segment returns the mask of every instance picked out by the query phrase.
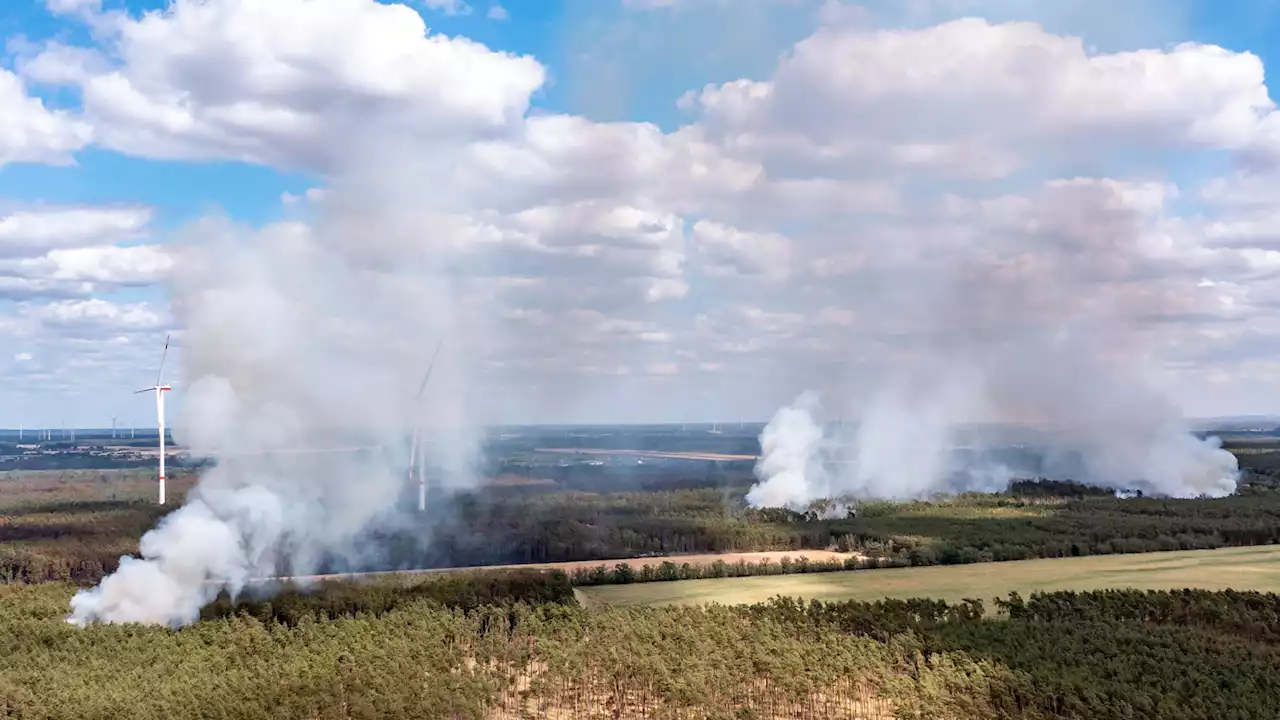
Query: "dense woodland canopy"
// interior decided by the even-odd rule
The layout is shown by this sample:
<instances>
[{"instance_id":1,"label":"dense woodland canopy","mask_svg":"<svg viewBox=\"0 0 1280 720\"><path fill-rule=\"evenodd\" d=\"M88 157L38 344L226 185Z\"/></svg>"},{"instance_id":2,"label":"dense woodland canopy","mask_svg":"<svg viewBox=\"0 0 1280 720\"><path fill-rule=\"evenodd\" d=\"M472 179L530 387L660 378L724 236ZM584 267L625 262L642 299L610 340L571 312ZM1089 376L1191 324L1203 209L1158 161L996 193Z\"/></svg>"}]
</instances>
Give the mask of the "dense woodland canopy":
<instances>
[{"instance_id":1,"label":"dense woodland canopy","mask_svg":"<svg viewBox=\"0 0 1280 720\"><path fill-rule=\"evenodd\" d=\"M825 603L781 599L748 607L662 608L582 607L572 585L902 565L917 565L1275 543L1280 537L1280 452L1241 455L1248 471L1237 495L1217 500L1123 499L1069 482L1023 482L998 495L969 495L912 503L862 502L855 516L829 520L784 510L748 510L741 501L747 478L719 468L711 479L659 475L586 492L557 483L500 484L441 503L427 530L364 537L386 568L658 556L651 565L607 563L574 572L480 571L355 584L330 583L214 602L196 625L180 630L118 626L76 629L63 622L74 586L99 580L159 517L145 478L123 483L105 474L12 482L0 505L0 718L218 717L659 718L1280 718L1280 596L1248 592L1105 592L993 595L952 604L931 600ZM843 561L691 566L668 554L829 547L859 552Z\"/></svg>"},{"instance_id":2,"label":"dense woodland canopy","mask_svg":"<svg viewBox=\"0 0 1280 720\"><path fill-rule=\"evenodd\" d=\"M562 572L520 571L329 587L317 594L290 590L268 600L213 605L201 623L181 630L112 626L76 629L61 622L70 588L54 584L0 588L0 717L43 718L173 717L438 718L564 717L569 718L1078 718L1082 720L1268 718L1280 716L1280 595L1208 591L1049 593L949 603L928 600L822 603L780 599L755 606L672 608L579 608Z\"/></svg>"}]
</instances>

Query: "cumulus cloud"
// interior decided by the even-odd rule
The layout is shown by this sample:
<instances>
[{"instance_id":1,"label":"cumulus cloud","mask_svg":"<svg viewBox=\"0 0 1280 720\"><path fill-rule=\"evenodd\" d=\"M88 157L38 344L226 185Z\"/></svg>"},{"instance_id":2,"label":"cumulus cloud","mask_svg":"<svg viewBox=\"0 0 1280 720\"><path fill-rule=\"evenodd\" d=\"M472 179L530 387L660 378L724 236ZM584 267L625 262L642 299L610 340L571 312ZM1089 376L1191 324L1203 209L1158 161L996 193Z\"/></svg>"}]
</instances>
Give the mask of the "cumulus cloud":
<instances>
[{"instance_id":1,"label":"cumulus cloud","mask_svg":"<svg viewBox=\"0 0 1280 720\"><path fill-rule=\"evenodd\" d=\"M779 172L862 176L890 171L966 179L1000 178L1026 167L1043 173L1047 162L1085 154L1097 162L1112 148L1125 145L1148 150L1201 147L1240 150L1270 147L1275 121L1259 57L1188 42L1166 50L1140 50L1108 54L1090 54L1081 38L1055 36L1033 22L996 24L969 17L920 30L873 29L860 22L840 22L822 27L785 56L769 80L738 80L706 87L685 101L702 109L704 124L740 157L763 158Z\"/></svg>"},{"instance_id":2,"label":"cumulus cloud","mask_svg":"<svg viewBox=\"0 0 1280 720\"><path fill-rule=\"evenodd\" d=\"M52 14L59 15L72 15L82 13L94 12L101 10L101 0L45 0L45 5Z\"/></svg>"},{"instance_id":3,"label":"cumulus cloud","mask_svg":"<svg viewBox=\"0 0 1280 720\"><path fill-rule=\"evenodd\" d=\"M429 9L439 11L449 15L469 14L471 10L470 6L462 0L422 0L423 5Z\"/></svg>"},{"instance_id":4,"label":"cumulus cloud","mask_svg":"<svg viewBox=\"0 0 1280 720\"><path fill-rule=\"evenodd\" d=\"M129 245L148 235L153 210L142 206L39 206L18 207L0 215L0 299L19 300L86 298L94 294L108 293L124 287L138 287L160 284L167 276L173 262L166 250L156 245Z\"/></svg>"},{"instance_id":5,"label":"cumulus cloud","mask_svg":"<svg viewBox=\"0 0 1280 720\"><path fill-rule=\"evenodd\" d=\"M10 163L25 162L67 164L72 163L74 152L86 146L93 137L92 126L64 111L48 109L40 98L29 95L23 81L11 71L0 66L0 167Z\"/></svg>"},{"instance_id":6,"label":"cumulus cloud","mask_svg":"<svg viewBox=\"0 0 1280 720\"><path fill-rule=\"evenodd\" d=\"M133 286L157 284L165 279L172 267L172 257L160 246L110 246L52 250L42 258L23 260L16 267L17 272L29 277L50 279L65 282L88 282L106 286Z\"/></svg>"},{"instance_id":7,"label":"cumulus cloud","mask_svg":"<svg viewBox=\"0 0 1280 720\"><path fill-rule=\"evenodd\" d=\"M31 257L41 255L52 250L108 245L139 237L152 219L152 209L140 206L103 207L83 206L21 208L0 215L0 257Z\"/></svg>"},{"instance_id":8,"label":"cumulus cloud","mask_svg":"<svg viewBox=\"0 0 1280 720\"><path fill-rule=\"evenodd\" d=\"M297 223L270 229L305 236L316 215L351 224L331 237L348 259L373 272L404 261L449 274L457 286L458 314L477 313L469 297L503 310L465 320L485 323L484 350L475 365L497 384L563 389L574 369L604 378L647 376L676 384L704 369L753 381L749 413L763 419L805 387L820 388L829 408L875 384L881 369L1021 328L1105 315L1121 328L1124 354L1147 374L1200 379L1213 349L1234 372L1257 374L1278 327L1271 283L1280 267L1271 155L1278 125L1258 56L1201 44L1096 52L1088 39L1056 34L1037 24L965 18L914 27L874 27L865 14L828 12L820 26L762 73L719 79L680 98L690 122L674 129L647 122L599 122L568 113L530 112L549 75L540 61L431 32L414 6L361 0L251 2L245 0L177 0L167 12L100 14L87 4L101 47L51 44L17 64L27 81L73 86L83 93L82 116L54 115L103 147L141 157L237 160L318 173L323 186L282 200ZM151 246L122 247L147 224L94 231L32 229L34 220L4 216L0 236L10 297L51 293L66 298L101 286L156 282L171 271L168 255ZM1167 182L1170 165L1218 152L1244 162L1219 180ZM944 328L931 315L953 298L956 312ZM620 404L586 398L582 403L607 416ZM432 11L460 11L462 3L434 2ZM627 3L654 9L684 2ZM579 394L609 395L597 384Z\"/></svg>"},{"instance_id":9,"label":"cumulus cloud","mask_svg":"<svg viewBox=\"0 0 1280 720\"><path fill-rule=\"evenodd\" d=\"M712 276L733 275L764 278L776 282L785 281L791 273L790 239L773 232L754 233L747 232L712 221L700 220L692 227L693 237L703 261L703 271Z\"/></svg>"},{"instance_id":10,"label":"cumulus cloud","mask_svg":"<svg viewBox=\"0 0 1280 720\"><path fill-rule=\"evenodd\" d=\"M162 328L166 317L146 302L118 304L95 298L84 300L63 300L32 308L30 314L45 326L60 332L75 333L90 337L116 334L124 332L154 331Z\"/></svg>"},{"instance_id":11,"label":"cumulus cloud","mask_svg":"<svg viewBox=\"0 0 1280 720\"><path fill-rule=\"evenodd\" d=\"M494 52L470 40L429 33L422 17L408 6L359 0L251 2L176 0L163 12L113 16L103 53L71 53L59 45L32 59L27 66L38 80L76 84L83 95L83 112L102 146L139 156L168 159L230 158L297 169L326 170L336 162L334 154L346 151L340 139L364 134L371 121L426 139L453 141L500 132L527 109L530 95L544 83L545 69L533 58ZM464 3L431 1L440 10L460 12Z\"/></svg>"}]
</instances>

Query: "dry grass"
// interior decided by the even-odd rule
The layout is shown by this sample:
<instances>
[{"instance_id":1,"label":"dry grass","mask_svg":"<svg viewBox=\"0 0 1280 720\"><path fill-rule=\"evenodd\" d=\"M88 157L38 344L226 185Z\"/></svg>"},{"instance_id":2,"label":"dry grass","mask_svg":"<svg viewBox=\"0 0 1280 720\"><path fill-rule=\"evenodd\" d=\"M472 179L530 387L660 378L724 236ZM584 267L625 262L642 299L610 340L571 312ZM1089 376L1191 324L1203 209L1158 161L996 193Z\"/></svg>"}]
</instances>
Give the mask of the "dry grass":
<instances>
[{"instance_id":1,"label":"dry grass","mask_svg":"<svg viewBox=\"0 0 1280 720\"><path fill-rule=\"evenodd\" d=\"M852 571L814 574L693 580L580 588L582 594L589 603L629 605L684 605L708 603L734 604L762 602L779 595L824 600L866 600L923 597L957 600L969 597L988 598L1013 591L1090 590L1113 588L1163 589L1198 588L1212 590L1232 589L1280 592L1280 546L1255 547L1101 556L913 568Z\"/></svg>"}]
</instances>

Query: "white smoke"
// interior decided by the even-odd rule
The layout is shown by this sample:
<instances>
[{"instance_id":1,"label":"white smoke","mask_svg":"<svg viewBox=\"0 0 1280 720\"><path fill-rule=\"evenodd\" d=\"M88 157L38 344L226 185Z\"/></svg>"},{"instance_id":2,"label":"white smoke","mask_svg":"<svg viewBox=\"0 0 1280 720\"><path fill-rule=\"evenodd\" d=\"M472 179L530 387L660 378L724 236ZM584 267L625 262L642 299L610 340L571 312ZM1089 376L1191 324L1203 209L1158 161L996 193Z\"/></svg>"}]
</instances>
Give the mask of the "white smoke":
<instances>
[{"instance_id":1,"label":"white smoke","mask_svg":"<svg viewBox=\"0 0 1280 720\"><path fill-rule=\"evenodd\" d=\"M422 423L434 483L449 490L471 486L478 447L477 419L469 416L467 363L460 361L484 332L477 324L460 333L452 324L459 311L454 287L447 275L407 252L399 263L370 268L353 239L350 213L329 210L312 226L289 222L258 230L207 219L189 230L171 283L175 312L183 326L184 402L173 435L195 455L215 459L183 505L141 539L141 558L124 558L117 572L72 599L71 623L136 622L177 626L197 621L201 609L224 590L236 596L251 579L366 563L360 533L395 521L397 501L417 499L405 475L407 428ZM413 399L436 344L446 339L422 401ZM397 206L382 208L394 218Z\"/></svg>"},{"instance_id":2,"label":"white smoke","mask_svg":"<svg viewBox=\"0 0 1280 720\"><path fill-rule=\"evenodd\" d=\"M1175 422L1139 426L1131 433L1105 434L1111 426L1103 416L1096 427L1066 428L1032 453L1037 461L1014 467L986 455L983 451L1000 450L999 444L966 448L963 454L956 451L954 427L924 413L918 426L912 422L912 408L890 393L878 394L869 405L870 411L850 433L826 432L812 413L817 408L816 395L808 390L791 405L780 409L760 435L762 453L755 470L760 481L746 494L751 507L785 507L799 511L810 507L815 501L828 498L923 499L937 494L970 491L999 492L1015 477L1047 477L1072 480L1114 489L1142 490L1145 494L1174 497L1221 497L1233 493L1238 475L1235 457L1215 438L1199 439Z\"/></svg>"},{"instance_id":3,"label":"white smoke","mask_svg":"<svg viewBox=\"0 0 1280 720\"><path fill-rule=\"evenodd\" d=\"M1168 249L1174 241L1160 226L1161 194L1108 181L1076 180L1047 183L1038 195L963 207L933 228L926 218L912 239L921 250L905 273L886 266L867 278L876 296L864 308L859 347L874 342L886 356L865 368L861 391L838 400L858 422L845 436L818 433L814 399L808 395L776 416L761 436L760 483L748 495L751 503L800 508L825 495L915 499L940 492L1001 489L1014 474L1062 477L1096 485L1174 497L1227 495L1234 491L1238 473L1236 458L1215 439L1201 440L1189 433L1176 407L1156 388L1150 357L1168 320L1194 320L1208 302L1195 267L1183 268ZM1038 430L1034 462L1012 467L992 452L1012 444L1010 440L961 432L982 419Z\"/></svg>"},{"instance_id":4,"label":"white smoke","mask_svg":"<svg viewBox=\"0 0 1280 720\"><path fill-rule=\"evenodd\" d=\"M818 399L815 393L805 392L792 405L781 408L762 431L760 438L762 452L755 471L762 480L750 490L746 498L749 505L756 507L788 507L798 510L811 500L829 497L831 493L830 476L826 469L823 429L812 416L817 407Z\"/></svg>"}]
</instances>

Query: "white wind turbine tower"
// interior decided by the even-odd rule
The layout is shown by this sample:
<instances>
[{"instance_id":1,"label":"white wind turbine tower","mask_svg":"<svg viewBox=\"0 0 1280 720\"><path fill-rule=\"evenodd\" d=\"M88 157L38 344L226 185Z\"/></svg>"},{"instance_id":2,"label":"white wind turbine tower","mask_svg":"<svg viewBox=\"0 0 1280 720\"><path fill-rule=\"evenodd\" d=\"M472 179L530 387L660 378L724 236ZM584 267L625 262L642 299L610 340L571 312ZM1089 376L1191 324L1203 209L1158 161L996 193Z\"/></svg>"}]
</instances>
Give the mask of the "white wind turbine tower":
<instances>
[{"instance_id":1,"label":"white wind turbine tower","mask_svg":"<svg viewBox=\"0 0 1280 720\"><path fill-rule=\"evenodd\" d=\"M170 386L161 384L163 369L169 344L169 336L167 335L159 371L157 377L156 384L152 387L137 391L133 394L149 392L155 392L159 435L159 487L158 504L164 505L166 500L165 451L165 428L164 393L171 390Z\"/></svg>"},{"instance_id":2,"label":"white wind turbine tower","mask_svg":"<svg viewBox=\"0 0 1280 720\"><path fill-rule=\"evenodd\" d=\"M415 402L414 413L414 425L410 452L409 475L409 480L412 481L416 472L418 487L418 511L425 511L426 505L426 493L425 470L420 449L420 427L421 421L419 412L420 408ZM420 401L430 377L437 357L442 345L441 341L434 352L419 389L415 397L415 401Z\"/></svg>"}]
</instances>

